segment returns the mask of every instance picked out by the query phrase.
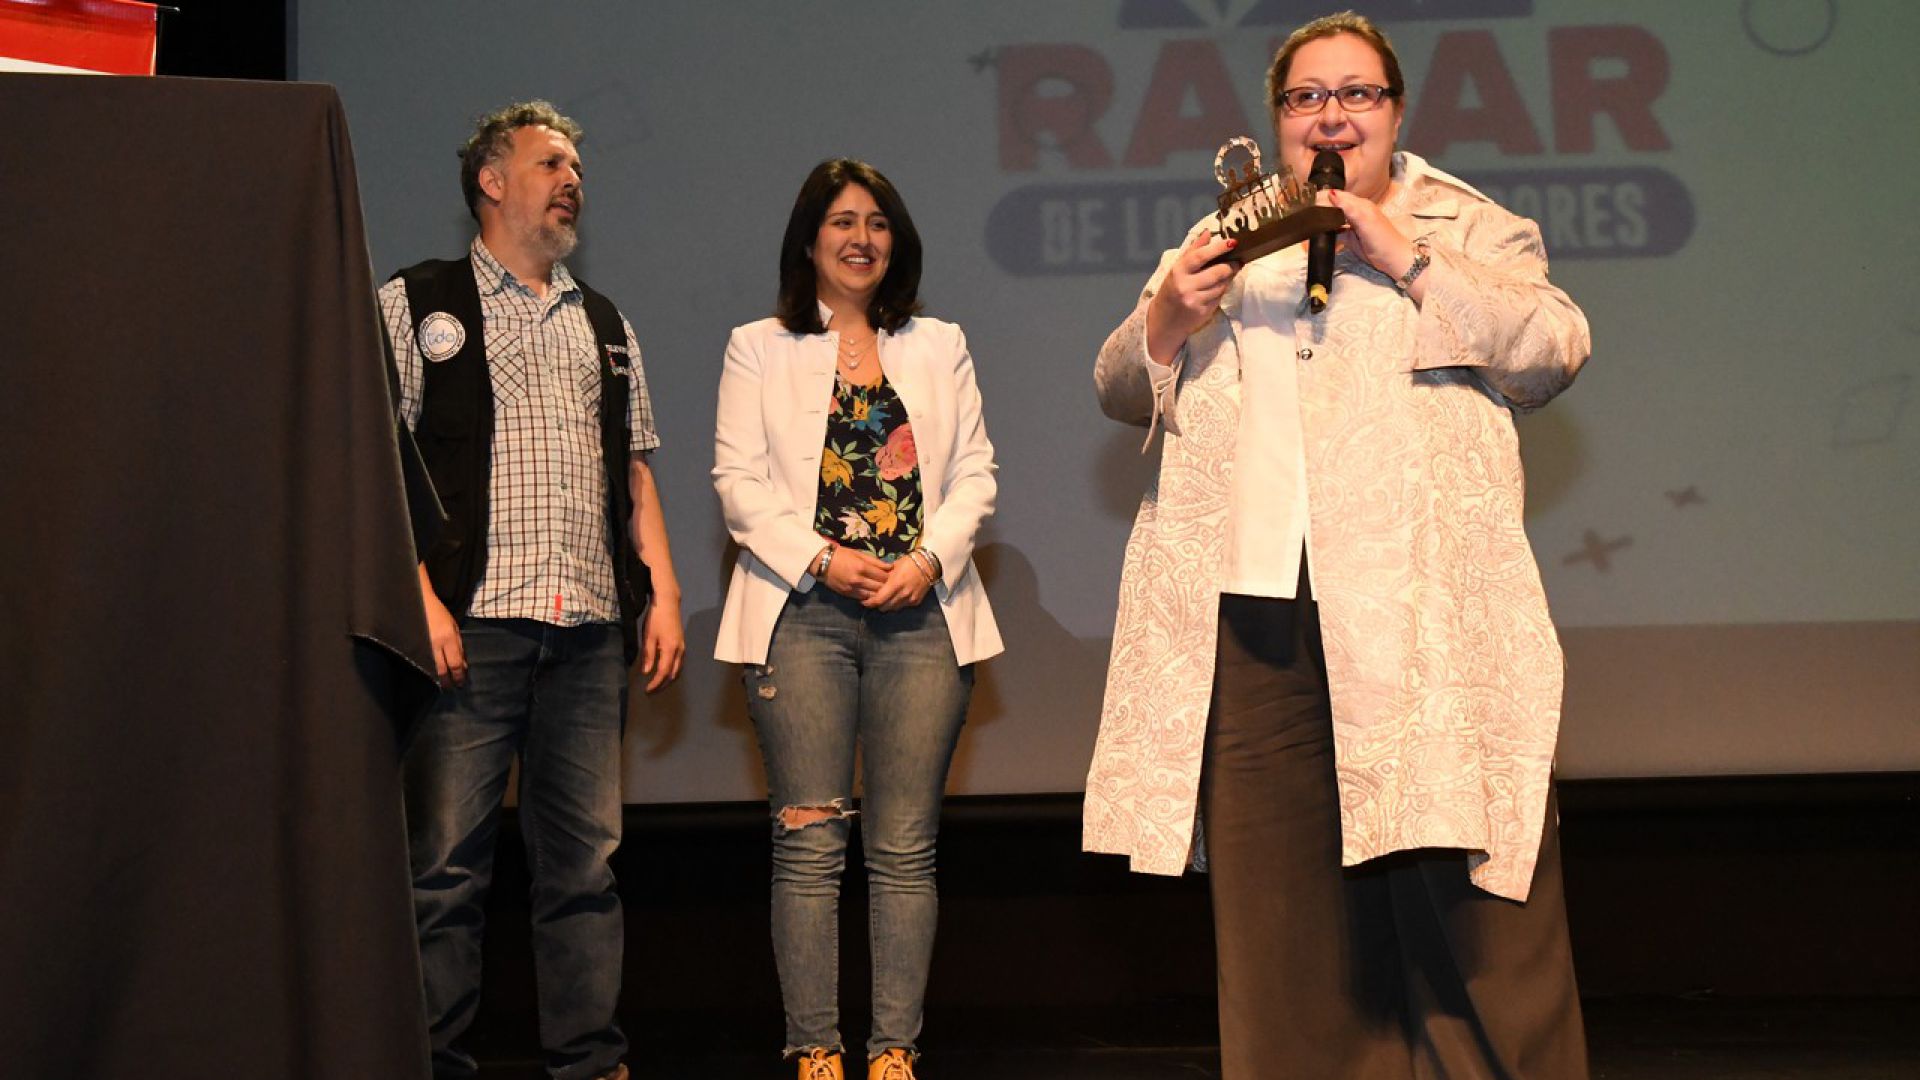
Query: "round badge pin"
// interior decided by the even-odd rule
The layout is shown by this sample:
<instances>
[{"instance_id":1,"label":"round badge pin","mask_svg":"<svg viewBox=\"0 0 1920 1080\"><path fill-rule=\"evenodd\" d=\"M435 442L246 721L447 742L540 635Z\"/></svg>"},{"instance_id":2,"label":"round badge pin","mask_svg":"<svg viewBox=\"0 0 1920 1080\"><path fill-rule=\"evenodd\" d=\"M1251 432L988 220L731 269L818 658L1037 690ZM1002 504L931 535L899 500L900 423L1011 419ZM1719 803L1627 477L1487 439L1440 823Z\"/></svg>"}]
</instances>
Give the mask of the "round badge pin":
<instances>
[{"instance_id":1,"label":"round badge pin","mask_svg":"<svg viewBox=\"0 0 1920 1080\"><path fill-rule=\"evenodd\" d=\"M437 363L453 357L465 343L465 329L458 320L446 312L434 312L425 317L420 323L417 334L418 345L428 360Z\"/></svg>"}]
</instances>

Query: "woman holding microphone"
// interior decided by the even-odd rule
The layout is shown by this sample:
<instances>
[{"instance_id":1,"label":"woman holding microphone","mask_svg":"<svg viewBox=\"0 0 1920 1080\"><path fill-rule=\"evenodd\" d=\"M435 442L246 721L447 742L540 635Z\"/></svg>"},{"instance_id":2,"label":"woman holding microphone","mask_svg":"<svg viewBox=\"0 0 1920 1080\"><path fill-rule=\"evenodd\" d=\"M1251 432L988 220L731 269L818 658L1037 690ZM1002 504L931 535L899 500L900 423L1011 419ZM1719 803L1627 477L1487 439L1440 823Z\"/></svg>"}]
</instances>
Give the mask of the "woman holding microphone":
<instances>
[{"instance_id":1,"label":"woman holding microphone","mask_svg":"<svg viewBox=\"0 0 1920 1080\"><path fill-rule=\"evenodd\" d=\"M1458 1076L1576 1080L1588 1074L1561 889L1551 772L1561 705L1562 659L1522 520L1524 488L1513 414L1542 406L1570 384L1591 351L1586 317L1550 282L1538 227L1397 146L1406 88L1392 45L1368 19L1344 12L1301 26L1276 53L1266 82L1280 157L1298 178L1325 152L1342 158L1347 188L1320 195L1346 215L1325 309L1308 304L1305 244L1245 264L1207 265L1233 246L1201 225L1181 249L1166 253L1134 311L1111 335L1095 363L1099 400L1110 417L1164 433L1160 467L1127 549L1102 727L1087 787L1086 847L1131 855L1134 869L1176 874L1191 862L1209 868L1219 967L1221 1037L1225 1080Z\"/></svg>"}]
</instances>

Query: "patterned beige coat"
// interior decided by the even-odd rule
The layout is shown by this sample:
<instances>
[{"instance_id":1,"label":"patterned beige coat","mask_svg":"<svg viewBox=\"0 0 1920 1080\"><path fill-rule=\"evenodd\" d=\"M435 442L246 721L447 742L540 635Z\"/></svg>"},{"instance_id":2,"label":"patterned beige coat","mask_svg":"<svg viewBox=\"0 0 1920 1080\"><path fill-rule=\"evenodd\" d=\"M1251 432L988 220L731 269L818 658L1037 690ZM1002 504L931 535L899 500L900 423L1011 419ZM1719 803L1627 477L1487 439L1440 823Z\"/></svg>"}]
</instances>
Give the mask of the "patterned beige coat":
<instances>
[{"instance_id":1,"label":"patterned beige coat","mask_svg":"<svg viewBox=\"0 0 1920 1080\"><path fill-rule=\"evenodd\" d=\"M1309 562L1325 640L1346 866L1407 848L1467 848L1475 884L1504 898L1525 899L1540 841L1561 705L1563 661L1522 521L1524 483L1512 412L1538 407L1568 386L1591 351L1586 318L1564 293L1550 284L1539 229L1410 153L1394 158L1398 194L1384 209L1405 235L1428 239L1432 259L1421 306L1399 295L1385 276L1343 251L1327 311L1294 322L1310 516ZM1216 646L1218 605L1239 404L1240 276L1213 321L1190 337L1164 387L1153 386L1144 361L1145 306L1175 253L1168 252L1133 314L1114 331L1096 361L1096 386L1109 416L1165 432L1158 478L1146 491L1127 547L1101 728L1088 780L1083 840L1086 850L1128 854L1134 870L1171 875L1205 863L1197 797ZM1300 296L1300 273L1280 278Z\"/></svg>"}]
</instances>

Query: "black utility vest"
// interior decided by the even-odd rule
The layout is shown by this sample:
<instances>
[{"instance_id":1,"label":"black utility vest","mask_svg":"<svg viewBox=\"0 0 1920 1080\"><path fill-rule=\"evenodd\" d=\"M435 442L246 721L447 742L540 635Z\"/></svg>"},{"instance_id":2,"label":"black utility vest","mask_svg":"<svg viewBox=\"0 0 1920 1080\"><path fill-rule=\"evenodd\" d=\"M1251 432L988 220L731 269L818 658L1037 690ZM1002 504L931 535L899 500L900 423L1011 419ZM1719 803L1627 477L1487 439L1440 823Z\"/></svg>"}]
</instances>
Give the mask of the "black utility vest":
<instances>
[{"instance_id":1,"label":"black utility vest","mask_svg":"<svg viewBox=\"0 0 1920 1080\"><path fill-rule=\"evenodd\" d=\"M437 543L423 559L435 594L455 616L466 614L486 564L494 405L481 303L471 260L428 260L395 273L404 283L417 347L422 323L435 312L453 317L465 334L457 351L445 360L432 362L423 357L423 402L414 437L448 519ZM605 467L613 566L628 664L638 655L637 622L650 595L650 572L637 556L630 531L633 509L629 480L630 432L626 416L634 358L628 355L625 329L617 309L608 299L577 281L596 340L601 365L601 443Z\"/></svg>"}]
</instances>

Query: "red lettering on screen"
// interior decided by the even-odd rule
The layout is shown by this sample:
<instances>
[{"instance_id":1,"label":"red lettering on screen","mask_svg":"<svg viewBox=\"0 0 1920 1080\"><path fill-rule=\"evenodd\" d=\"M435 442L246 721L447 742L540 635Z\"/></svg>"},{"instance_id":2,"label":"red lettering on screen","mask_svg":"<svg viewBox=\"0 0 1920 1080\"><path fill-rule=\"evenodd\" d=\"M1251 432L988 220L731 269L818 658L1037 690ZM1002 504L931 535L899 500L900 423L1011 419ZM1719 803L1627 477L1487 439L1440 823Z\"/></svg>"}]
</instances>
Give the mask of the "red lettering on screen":
<instances>
[{"instance_id":1,"label":"red lettering on screen","mask_svg":"<svg viewBox=\"0 0 1920 1080\"><path fill-rule=\"evenodd\" d=\"M1167 42L1160 51L1123 162L1128 167L1162 166L1172 153L1193 150L1213 153L1225 137L1250 130L1231 77L1218 49L1212 42L1191 40ZM1187 114L1189 96L1199 107L1198 114Z\"/></svg>"},{"instance_id":2,"label":"red lettering on screen","mask_svg":"<svg viewBox=\"0 0 1920 1080\"><path fill-rule=\"evenodd\" d=\"M1664 151L1672 145L1654 115L1653 105L1669 84L1670 62L1662 41L1643 28L1634 26L1560 27L1547 32L1552 91L1555 149L1562 153L1592 153L1595 148L1595 116L1609 115L1627 148L1636 151ZM1596 65L1607 60L1620 61L1625 70L1619 75L1604 78L1596 74Z\"/></svg>"},{"instance_id":3,"label":"red lettering on screen","mask_svg":"<svg viewBox=\"0 0 1920 1080\"><path fill-rule=\"evenodd\" d=\"M1545 148L1492 33L1482 30L1444 32L1437 41L1428 68L1428 76L1418 96L1413 129L1406 136L1407 147L1428 158L1439 158L1455 142L1491 142L1506 156L1525 156L1543 154ZM1467 105L1469 85L1477 92L1479 105Z\"/></svg>"},{"instance_id":4,"label":"red lettering on screen","mask_svg":"<svg viewBox=\"0 0 1920 1080\"><path fill-rule=\"evenodd\" d=\"M1011 45L1000 49L997 66L999 77L999 161L1005 171L1030 171L1037 168L1039 151L1045 144L1059 147L1072 169L1102 169L1112 166L1112 157L1093 127L1112 102L1113 75L1104 57L1087 46L1064 44L1058 45Z\"/></svg>"}]
</instances>

